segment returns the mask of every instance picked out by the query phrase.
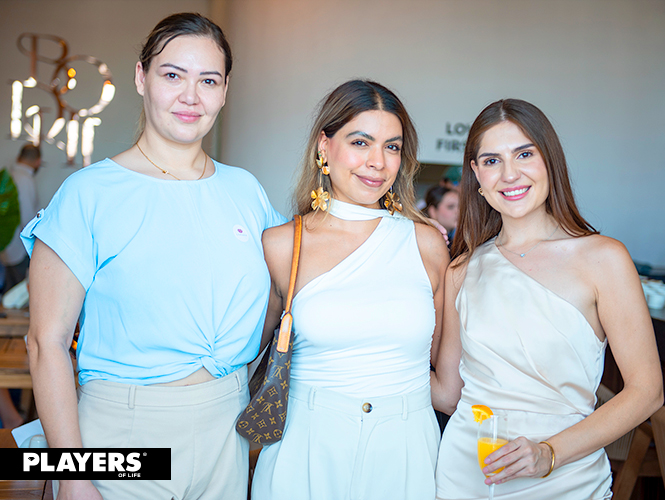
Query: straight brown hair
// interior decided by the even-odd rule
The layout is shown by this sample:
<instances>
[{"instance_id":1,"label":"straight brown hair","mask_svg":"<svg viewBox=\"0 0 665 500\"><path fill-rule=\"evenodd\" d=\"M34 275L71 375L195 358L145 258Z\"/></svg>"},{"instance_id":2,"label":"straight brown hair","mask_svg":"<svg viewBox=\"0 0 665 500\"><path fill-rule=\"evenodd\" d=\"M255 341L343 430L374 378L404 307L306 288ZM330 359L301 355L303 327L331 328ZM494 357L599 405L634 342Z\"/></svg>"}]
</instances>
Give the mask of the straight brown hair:
<instances>
[{"instance_id":1,"label":"straight brown hair","mask_svg":"<svg viewBox=\"0 0 665 500\"><path fill-rule=\"evenodd\" d=\"M472 161L477 162L477 156L484 133L501 122L508 121L518 126L537 148L543 157L547 170L549 185L549 192L546 202L546 210L570 236L579 237L598 233L579 213L570 183L567 164L561 143L552 125L542 111L532 104L518 99L504 99L495 102L486 107L475 120L470 130L465 149L461 184L460 215L456 234L451 251L451 258L463 256L459 264L469 258L478 247L498 234L502 226L501 215L489 205L485 199L478 193L479 184L471 166Z\"/></svg>"}]
</instances>

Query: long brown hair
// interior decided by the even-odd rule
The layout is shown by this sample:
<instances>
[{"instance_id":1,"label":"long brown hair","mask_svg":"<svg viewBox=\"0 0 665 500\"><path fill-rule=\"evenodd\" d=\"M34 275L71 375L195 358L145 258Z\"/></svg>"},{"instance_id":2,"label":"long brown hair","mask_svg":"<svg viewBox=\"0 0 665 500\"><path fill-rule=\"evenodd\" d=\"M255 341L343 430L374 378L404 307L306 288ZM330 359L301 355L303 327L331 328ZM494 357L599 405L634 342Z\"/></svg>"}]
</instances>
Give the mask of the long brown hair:
<instances>
[{"instance_id":1,"label":"long brown hair","mask_svg":"<svg viewBox=\"0 0 665 500\"><path fill-rule=\"evenodd\" d=\"M398 195L403 206L401 214L417 222L426 222L416 207L413 180L419 168L417 158L418 144L417 133L409 115L399 98L391 91L378 83L368 80L351 80L339 86L323 99L310 133L309 138L301 163L301 168L293 199L294 211L302 216L312 211L310 194L319 187L319 171L316 162L319 138L322 131L330 138L347 123L363 112L378 110L391 113L399 119L402 126L403 143L401 153L401 164L392 190ZM329 176L322 177L324 191L332 192ZM382 207L385 196L379 201Z\"/></svg>"},{"instance_id":2,"label":"long brown hair","mask_svg":"<svg viewBox=\"0 0 665 500\"><path fill-rule=\"evenodd\" d=\"M452 259L465 254L467 258L481 245L498 234L502 226L501 217L478 192L479 184L471 166L472 161L477 162L477 156L484 133L500 122L509 121L517 125L536 147L542 155L547 170L549 185L549 192L545 203L547 211L570 236L578 237L598 233L580 214L576 205L569 178L567 165L563 149L551 123L540 109L525 101L517 99L503 99L495 102L486 107L475 120L470 130L465 149L461 185L460 213L458 227L451 251Z\"/></svg>"}]
</instances>

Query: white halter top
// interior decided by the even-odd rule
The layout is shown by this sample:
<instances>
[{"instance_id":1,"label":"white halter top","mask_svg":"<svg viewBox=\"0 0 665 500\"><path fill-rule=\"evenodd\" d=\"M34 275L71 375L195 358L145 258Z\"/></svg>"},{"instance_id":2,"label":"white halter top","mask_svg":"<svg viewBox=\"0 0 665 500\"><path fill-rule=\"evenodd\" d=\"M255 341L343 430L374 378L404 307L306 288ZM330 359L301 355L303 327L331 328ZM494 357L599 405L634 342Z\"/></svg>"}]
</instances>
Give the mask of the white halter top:
<instances>
[{"instance_id":1,"label":"white halter top","mask_svg":"<svg viewBox=\"0 0 665 500\"><path fill-rule=\"evenodd\" d=\"M293 309L295 338L291 372L291 380L357 397L382 396L407 393L428 386L431 341L435 323L432 288L418 249L414 223L401 215L391 215L385 210L371 209L334 200L329 214L344 220L368 220L382 218L375 230L362 245L332 269L307 283L294 298Z\"/></svg>"}]
</instances>

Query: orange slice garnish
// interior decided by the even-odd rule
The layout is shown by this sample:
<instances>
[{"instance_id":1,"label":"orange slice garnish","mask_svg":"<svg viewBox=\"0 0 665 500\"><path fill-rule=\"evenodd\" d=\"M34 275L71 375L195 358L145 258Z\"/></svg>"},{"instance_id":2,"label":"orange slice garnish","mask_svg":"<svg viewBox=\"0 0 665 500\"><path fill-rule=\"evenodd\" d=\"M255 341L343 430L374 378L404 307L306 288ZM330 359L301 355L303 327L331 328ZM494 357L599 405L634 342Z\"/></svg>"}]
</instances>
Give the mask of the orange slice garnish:
<instances>
[{"instance_id":1,"label":"orange slice garnish","mask_svg":"<svg viewBox=\"0 0 665 500\"><path fill-rule=\"evenodd\" d=\"M488 406L482 405L473 405L472 408L473 413L475 422L480 423L486 419L492 416L493 414L492 410Z\"/></svg>"}]
</instances>

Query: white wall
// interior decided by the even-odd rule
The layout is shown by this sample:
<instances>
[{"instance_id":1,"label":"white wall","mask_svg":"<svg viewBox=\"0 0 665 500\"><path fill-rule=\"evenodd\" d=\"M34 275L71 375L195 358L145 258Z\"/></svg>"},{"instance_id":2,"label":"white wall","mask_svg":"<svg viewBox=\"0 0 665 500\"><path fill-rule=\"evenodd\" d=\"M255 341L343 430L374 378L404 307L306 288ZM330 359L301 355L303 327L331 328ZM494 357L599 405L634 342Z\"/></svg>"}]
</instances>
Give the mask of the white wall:
<instances>
[{"instance_id":1,"label":"white wall","mask_svg":"<svg viewBox=\"0 0 665 500\"><path fill-rule=\"evenodd\" d=\"M83 54L95 56L110 67L116 89L115 98L99 116L103 122L96 130L93 162L114 155L131 146L140 110L141 102L133 84L135 66L142 42L157 22L171 13L189 10L208 14L209 0L83 0L0 0L0 65L2 77L0 81L0 166L8 165L14 160L23 143L9 140L10 132L11 80L28 78L30 66L29 59L17 50L16 41L20 34L26 32L56 35L68 41L70 54ZM45 144L42 149L46 165L37 174L38 193L41 205L45 206L64 178L81 166L80 152L75 167L66 166L65 152ZM82 106L91 106L99 96L101 81L98 77L92 85L81 79L67 99ZM33 103L51 107L52 113L45 115L45 127L51 126L55 109L53 98L41 91L25 89L24 110ZM54 67L40 62L39 75L41 80L48 83ZM54 55L60 53L48 44L42 42L41 47L46 54ZM87 77L95 75L86 71ZM87 102L82 95L90 98ZM64 137L64 132L57 137Z\"/></svg>"},{"instance_id":2,"label":"white wall","mask_svg":"<svg viewBox=\"0 0 665 500\"><path fill-rule=\"evenodd\" d=\"M658 153L665 143L665 3L661 0L389 0L127 0L0 0L0 165L11 163L21 144L9 140L10 80L27 76L28 60L15 49L15 39L24 31L58 34L69 41L71 53L92 54L110 65L117 88L116 98L100 116L93 161L115 154L131 145L140 104L133 85L133 71L140 43L157 21L170 13L189 9L216 16L229 35L235 58L227 107L223 109L219 138L208 150L223 161L249 169L260 179L277 208L288 213L293 175L308 133L314 107L327 91L352 77L370 77L393 88L403 98L416 123L421 137L421 161L461 162L461 154L447 154L435 148L437 139L446 138L446 123L470 123L485 105L501 97L521 97L541 107L555 124L568 155L573 181L583 214L604 233L624 241L635 259L665 267L665 158ZM44 151L48 166L37 175L41 201L44 205L72 168L64 167L64 153L49 146Z\"/></svg>"},{"instance_id":3,"label":"white wall","mask_svg":"<svg viewBox=\"0 0 665 500\"><path fill-rule=\"evenodd\" d=\"M308 133L314 107L328 90L352 77L370 77L394 89L403 98L420 132L422 161L461 163L461 154L446 154L436 149L437 138L446 138L446 123L470 123L486 104L503 97L519 97L535 103L550 117L561 138L569 161L574 186L583 215L605 234L625 242L634 259L665 267L665 156L658 154L665 145L665 2L658 0L351 0L322 2L307 0L246 0L229 2L229 32L236 59L221 130L221 160L247 168L260 179L276 207L288 213L293 174Z\"/></svg>"}]
</instances>

